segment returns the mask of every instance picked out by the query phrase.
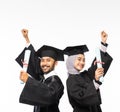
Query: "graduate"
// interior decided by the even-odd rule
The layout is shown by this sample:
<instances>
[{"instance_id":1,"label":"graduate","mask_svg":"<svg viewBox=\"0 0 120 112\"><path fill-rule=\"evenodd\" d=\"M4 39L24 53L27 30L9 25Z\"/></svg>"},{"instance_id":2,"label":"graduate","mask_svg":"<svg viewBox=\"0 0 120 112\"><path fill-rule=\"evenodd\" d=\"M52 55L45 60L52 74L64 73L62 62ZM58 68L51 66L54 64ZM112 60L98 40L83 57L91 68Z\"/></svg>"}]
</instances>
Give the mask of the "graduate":
<instances>
[{"instance_id":1,"label":"graduate","mask_svg":"<svg viewBox=\"0 0 120 112\"><path fill-rule=\"evenodd\" d=\"M64 92L64 86L61 80L55 71L55 66L57 65L58 61L64 61L64 58L63 51L54 47L46 45L44 45L36 51L35 52L33 47L28 40L29 40L28 35L28 30L24 29L22 31L23 35L28 43L29 43L29 49L31 48L32 55L30 58L30 64L28 67L28 72L21 70L20 75L20 80L24 82L25 84L19 99L20 103L22 103L32 105L34 106L34 112L60 112L59 107L59 102ZM24 51L16 58L16 60L19 64L21 59L19 58L23 57ZM39 61L39 66L38 63L38 59ZM38 69L39 67L39 71ZM42 79L41 77L42 75Z\"/></svg>"},{"instance_id":2,"label":"graduate","mask_svg":"<svg viewBox=\"0 0 120 112\"><path fill-rule=\"evenodd\" d=\"M84 53L89 51L88 47L86 45L74 46L69 46L64 49L64 54L67 55L68 55L68 57L66 61L66 65L68 73L68 77L66 83L67 87L67 91L69 100L70 103L73 108L73 112L102 112L102 110L100 106L101 104L101 98L99 86L103 83L99 81L101 76L103 76L104 77L108 70L110 66L113 59L112 58L106 51L106 49L108 45L106 42L107 40L107 35L104 31L102 32L101 33L101 39L102 39L101 43L101 47L100 51L101 55L101 62L97 62L95 58L90 68L87 69L89 70L83 70L83 69L85 65L85 55ZM101 68L97 68L97 63L103 64Z\"/></svg>"}]
</instances>

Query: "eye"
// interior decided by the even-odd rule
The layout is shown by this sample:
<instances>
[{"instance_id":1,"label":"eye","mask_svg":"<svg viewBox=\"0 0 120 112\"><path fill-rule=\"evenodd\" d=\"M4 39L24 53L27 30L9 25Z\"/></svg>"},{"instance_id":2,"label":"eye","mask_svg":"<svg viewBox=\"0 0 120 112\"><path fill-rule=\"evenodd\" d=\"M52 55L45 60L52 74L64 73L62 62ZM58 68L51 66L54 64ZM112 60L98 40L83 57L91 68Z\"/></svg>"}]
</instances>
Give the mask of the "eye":
<instances>
[{"instance_id":1,"label":"eye","mask_svg":"<svg viewBox=\"0 0 120 112\"><path fill-rule=\"evenodd\" d=\"M80 61L81 61L81 60L80 56L77 60Z\"/></svg>"},{"instance_id":2,"label":"eye","mask_svg":"<svg viewBox=\"0 0 120 112\"><path fill-rule=\"evenodd\" d=\"M51 60L52 59L47 59L47 62L50 62Z\"/></svg>"},{"instance_id":3,"label":"eye","mask_svg":"<svg viewBox=\"0 0 120 112\"><path fill-rule=\"evenodd\" d=\"M83 58L79 57L78 60L79 61L85 62L85 58Z\"/></svg>"},{"instance_id":4,"label":"eye","mask_svg":"<svg viewBox=\"0 0 120 112\"><path fill-rule=\"evenodd\" d=\"M45 60L41 59L41 63L42 62Z\"/></svg>"}]
</instances>

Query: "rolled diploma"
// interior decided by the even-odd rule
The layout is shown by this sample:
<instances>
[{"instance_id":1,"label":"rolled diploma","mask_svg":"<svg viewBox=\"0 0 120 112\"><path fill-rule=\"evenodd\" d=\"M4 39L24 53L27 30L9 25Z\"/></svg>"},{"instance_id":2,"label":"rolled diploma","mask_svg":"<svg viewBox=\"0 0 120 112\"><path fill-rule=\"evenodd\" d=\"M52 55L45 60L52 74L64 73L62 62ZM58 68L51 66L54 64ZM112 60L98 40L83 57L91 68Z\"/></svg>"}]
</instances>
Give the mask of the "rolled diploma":
<instances>
[{"instance_id":1,"label":"rolled diploma","mask_svg":"<svg viewBox=\"0 0 120 112\"><path fill-rule=\"evenodd\" d=\"M23 65L23 69L26 73L27 71L29 62L30 56L31 51L27 49L28 50L25 50L24 58ZM23 83L23 82L24 81L20 82Z\"/></svg>"},{"instance_id":2,"label":"rolled diploma","mask_svg":"<svg viewBox=\"0 0 120 112\"><path fill-rule=\"evenodd\" d=\"M98 68L102 68L101 59L100 49L98 48L96 48L96 56L97 66ZM102 75L99 79L100 82L103 82L104 80Z\"/></svg>"}]
</instances>

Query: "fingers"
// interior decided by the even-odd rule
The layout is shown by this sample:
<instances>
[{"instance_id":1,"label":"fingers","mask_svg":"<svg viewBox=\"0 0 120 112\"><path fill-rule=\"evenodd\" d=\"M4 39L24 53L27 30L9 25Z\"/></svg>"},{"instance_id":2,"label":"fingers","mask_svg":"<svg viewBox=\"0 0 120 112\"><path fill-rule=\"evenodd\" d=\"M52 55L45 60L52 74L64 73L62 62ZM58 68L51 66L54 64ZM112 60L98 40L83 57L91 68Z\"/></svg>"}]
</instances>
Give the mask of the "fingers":
<instances>
[{"instance_id":1,"label":"fingers","mask_svg":"<svg viewBox=\"0 0 120 112\"><path fill-rule=\"evenodd\" d=\"M25 37L26 43L30 43L30 41L28 35L28 30L26 29L22 29L21 31L23 35L24 39Z\"/></svg>"},{"instance_id":2,"label":"fingers","mask_svg":"<svg viewBox=\"0 0 120 112\"><path fill-rule=\"evenodd\" d=\"M27 29L23 29L20 31L24 34L27 34L28 32L28 30Z\"/></svg>"},{"instance_id":3,"label":"fingers","mask_svg":"<svg viewBox=\"0 0 120 112\"><path fill-rule=\"evenodd\" d=\"M27 33L29 31L26 29L22 29L21 32L23 33Z\"/></svg>"},{"instance_id":4,"label":"fingers","mask_svg":"<svg viewBox=\"0 0 120 112\"><path fill-rule=\"evenodd\" d=\"M28 30L26 29L22 29L21 31L24 37L27 38L28 36Z\"/></svg>"},{"instance_id":5,"label":"fingers","mask_svg":"<svg viewBox=\"0 0 120 112\"><path fill-rule=\"evenodd\" d=\"M98 68L97 70L99 74L104 74L104 69L102 68Z\"/></svg>"},{"instance_id":6,"label":"fingers","mask_svg":"<svg viewBox=\"0 0 120 112\"><path fill-rule=\"evenodd\" d=\"M101 34L103 37L107 37L109 35L104 31L102 31Z\"/></svg>"},{"instance_id":7,"label":"fingers","mask_svg":"<svg viewBox=\"0 0 120 112\"><path fill-rule=\"evenodd\" d=\"M99 79L104 73L104 69L102 68L97 68L95 72L95 79L98 80L99 80Z\"/></svg>"},{"instance_id":8,"label":"fingers","mask_svg":"<svg viewBox=\"0 0 120 112\"><path fill-rule=\"evenodd\" d=\"M20 73L20 77L19 77L21 81L26 82L28 78L28 74L26 72L22 71Z\"/></svg>"},{"instance_id":9,"label":"fingers","mask_svg":"<svg viewBox=\"0 0 120 112\"><path fill-rule=\"evenodd\" d=\"M24 71L21 71L20 74L20 80L23 80L24 78Z\"/></svg>"}]
</instances>

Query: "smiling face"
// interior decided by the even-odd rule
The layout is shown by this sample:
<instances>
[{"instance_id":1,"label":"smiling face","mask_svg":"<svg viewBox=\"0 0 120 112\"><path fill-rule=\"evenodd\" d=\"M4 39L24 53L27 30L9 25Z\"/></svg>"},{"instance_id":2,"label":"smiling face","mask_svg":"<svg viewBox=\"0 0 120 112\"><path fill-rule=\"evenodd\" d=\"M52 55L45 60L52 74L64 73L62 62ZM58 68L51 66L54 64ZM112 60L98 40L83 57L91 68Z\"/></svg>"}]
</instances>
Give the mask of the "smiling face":
<instances>
[{"instance_id":1,"label":"smiling face","mask_svg":"<svg viewBox=\"0 0 120 112\"><path fill-rule=\"evenodd\" d=\"M52 69L53 71L57 63L58 62L53 59L54 58L49 57L45 56L47 57L42 57L41 60L40 64L41 68L44 73L48 73L52 71Z\"/></svg>"},{"instance_id":2,"label":"smiling face","mask_svg":"<svg viewBox=\"0 0 120 112\"><path fill-rule=\"evenodd\" d=\"M76 58L74 64L74 68L78 70L79 71L80 71L84 68L85 64L85 55L83 54L79 54Z\"/></svg>"}]
</instances>

